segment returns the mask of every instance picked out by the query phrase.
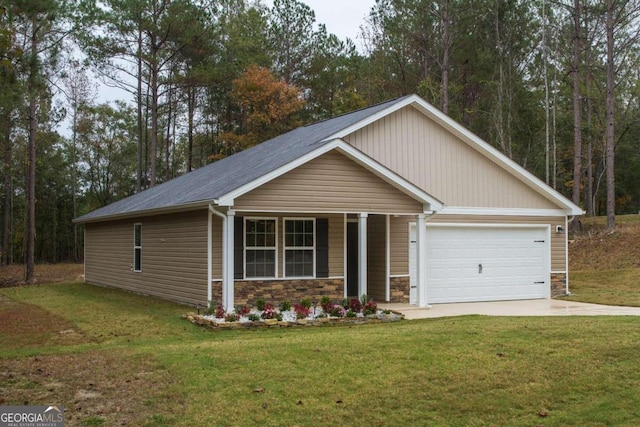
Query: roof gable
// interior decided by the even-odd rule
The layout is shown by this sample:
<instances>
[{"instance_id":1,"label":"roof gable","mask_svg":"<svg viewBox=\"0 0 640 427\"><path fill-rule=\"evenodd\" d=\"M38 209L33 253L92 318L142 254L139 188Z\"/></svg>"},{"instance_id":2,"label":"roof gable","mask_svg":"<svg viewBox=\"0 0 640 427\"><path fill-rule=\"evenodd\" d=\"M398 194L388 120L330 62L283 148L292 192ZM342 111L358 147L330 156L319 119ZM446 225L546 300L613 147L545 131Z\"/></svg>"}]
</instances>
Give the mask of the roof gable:
<instances>
[{"instance_id":1,"label":"roof gable","mask_svg":"<svg viewBox=\"0 0 640 427\"><path fill-rule=\"evenodd\" d=\"M484 156L497 166L501 168L519 180L534 191L564 210L569 215L580 215L584 213L581 208L552 188L504 154L443 113L435 107L416 95L410 95L397 100L384 108L370 115L364 119L345 128L327 138L345 138L361 129L402 109L409 107L414 108Z\"/></svg>"}]
</instances>

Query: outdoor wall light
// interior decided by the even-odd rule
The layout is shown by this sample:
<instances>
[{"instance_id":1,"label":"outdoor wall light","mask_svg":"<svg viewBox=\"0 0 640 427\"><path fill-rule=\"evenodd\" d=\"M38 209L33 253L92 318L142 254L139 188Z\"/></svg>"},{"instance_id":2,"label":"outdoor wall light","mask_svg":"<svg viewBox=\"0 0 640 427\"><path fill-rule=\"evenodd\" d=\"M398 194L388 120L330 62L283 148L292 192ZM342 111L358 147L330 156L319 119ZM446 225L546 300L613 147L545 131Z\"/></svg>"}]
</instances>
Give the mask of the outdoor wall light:
<instances>
[{"instance_id":1,"label":"outdoor wall light","mask_svg":"<svg viewBox=\"0 0 640 427\"><path fill-rule=\"evenodd\" d=\"M564 233L564 228L562 226L558 225L556 227L556 232L557 234L561 234Z\"/></svg>"}]
</instances>

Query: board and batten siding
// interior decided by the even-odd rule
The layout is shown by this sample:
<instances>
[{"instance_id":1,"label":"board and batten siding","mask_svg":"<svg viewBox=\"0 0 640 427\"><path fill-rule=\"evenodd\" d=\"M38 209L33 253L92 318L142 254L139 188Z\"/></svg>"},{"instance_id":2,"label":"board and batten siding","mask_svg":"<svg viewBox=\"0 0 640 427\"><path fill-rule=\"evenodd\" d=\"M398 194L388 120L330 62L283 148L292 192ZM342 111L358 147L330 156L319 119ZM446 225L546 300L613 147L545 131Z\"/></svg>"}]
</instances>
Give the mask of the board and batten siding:
<instances>
[{"instance_id":1,"label":"board and batten siding","mask_svg":"<svg viewBox=\"0 0 640 427\"><path fill-rule=\"evenodd\" d=\"M443 202L448 206L467 207L558 209L556 205L458 138L449 131L427 117L413 107L407 106L345 137L345 141Z\"/></svg>"},{"instance_id":2,"label":"board and batten siding","mask_svg":"<svg viewBox=\"0 0 640 427\"><path fill-rule=\"evenodd\" d=\"M370 215L367 220L368 221L367 236L367 293L374 299L378 301L386 301L386 216L378 215Z\"/></svg>"},{"instance_id":3,"label":"board and batten siding","mask_svg":"<svg viewBox=\"0 0 640 427\"><path fill-rule=\"evenodd\" d=\"M332 151L310 161L237 198L234 203L234 209L239 211L268 209L281 211L334 212L403 213L418 213L423 211L422 204L386 182L365 168L338 152Z\"/></svg>"},{"instance_id":4,"label":"board and batten siding","mask_svg":"<svg viewBox=\"0 0 640 427\"><path fill-rule=\"evenodd\" d=\"M510 216L482 216L460 215L436 215L428 221L426 225L434 223L467 224L486 224L501 225L520 224L545 226L550 225L551 233L550 251L551 255L551 272L567 272L566 260L565 233L555 233L556 226L565 227L565 217L532 217ZM417 220L410 217L391 217L391 275L404 275L409 273L408 258L409 236L408 232L409 228L408 224Z\"/></svg>"},{"instance_id":5,"label":"board and batten siding","mask_svg":"<svg viewBox=\"0 0 640 427\"><path fill-rule=\"evenodd\" d=\"M207 298L207 211L203 210L129 220L89 223L85 225L85 279L87 283L118 288L189 304L205 303ZM133 232L135 223L142 223L142 272L133 272Z\"/></svg>"}]
</instances>

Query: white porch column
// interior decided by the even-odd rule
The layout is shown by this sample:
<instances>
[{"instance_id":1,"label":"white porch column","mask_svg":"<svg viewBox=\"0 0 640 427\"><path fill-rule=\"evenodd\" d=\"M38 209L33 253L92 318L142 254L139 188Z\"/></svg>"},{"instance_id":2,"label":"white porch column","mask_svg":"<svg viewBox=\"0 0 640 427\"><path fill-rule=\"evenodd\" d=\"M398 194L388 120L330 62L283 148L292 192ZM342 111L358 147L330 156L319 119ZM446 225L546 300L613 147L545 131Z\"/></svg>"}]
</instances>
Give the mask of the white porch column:
<instances>
[{"instance_id":1,"label":"white porch column","mask_svg":"<svg viewBox=\"0 0 640 427\"><path fill-rule=\"evenodd\" d=\"M212 300L212 219L213 215L211 206L209 206L208 213L207 238L207 294L207 304Z\"/></svg>"},{"instance_id":2,"label":"white porch column","mask_svg":"<svg viewBox=\"0 0 640 427\"><path fill-rule=\"evenodd\" d=\"M226 229L223 234L223 264L222 304L228 312L232 312L234 309L234 280L235 274L234 255L235 211L229 209L227 212Z\"/></svg>"},{"instance_id":3,"label":"white porch column","mask_svg":"<svg viewBox=\"0 0 640 427\"><path fill-rule=\"evenodd\" d=\"M359 230L358 256L359 264L359 279L358 290L359 294L358 297L368 293L367 288L367 223L368 213L360 213L358 218Z\"/></svg>"},{"instance_id":4,"label":"white porch column","mask_svg":"<svg viewBox=\"0 0 640 427\"><path fill-rule=\"evenodd\" d=\"M427 274L426 267L426 222L424 213L417 216L416 233L416 250L417 248L416 261L416 278L418 306L421 307L430 307L428 304L427 294L426 275Z\"/></svg>"}]
</instances>

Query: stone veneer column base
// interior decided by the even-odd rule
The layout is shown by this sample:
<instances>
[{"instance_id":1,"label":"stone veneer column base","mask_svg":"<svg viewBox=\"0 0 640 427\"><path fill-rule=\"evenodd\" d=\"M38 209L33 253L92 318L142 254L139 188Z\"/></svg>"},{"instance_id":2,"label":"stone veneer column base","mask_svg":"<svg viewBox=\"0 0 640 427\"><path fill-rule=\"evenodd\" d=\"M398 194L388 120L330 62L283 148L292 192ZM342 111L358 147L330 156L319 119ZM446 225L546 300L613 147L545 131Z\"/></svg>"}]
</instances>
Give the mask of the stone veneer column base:
<instances>
[{"instance_id":1,"label":"stone veneer column base","mask_svg":"<svg viewBox=\"0 0 640 427\"><path fill-rule=\"evenodd\" d=\"M323 296L327 296L336 301L344 298L344 279L298 279L296 280L236 280L234 283L235 301L235 305L247 305L254 307L258 299L262 299L266 302L276 306L282 301L287 300L294 304L298 302L303 298L307 298L316 299L319 305L320 300ZM221 300L221 282L213 282L213 297L216 304Z\"/></svg>"},{"instance_id":2,"label":"stone veneer column base","mask_svg":"<svg viewBox=\"0 0 640 427\"><path fill-rule=\"evenodd\" d=\"M410 283L410 276L404 276L402 277L394 277L390 278L390 303L409 303Z\"/></svg>"},{"instance_id":3,"label":"stone veneer column base","mask_svg":"<svg viewBox=\"0 0 640 427\"><path fill-rule=\"evenodd\" d=\"M566 287L567 273L551 273L551 297L563 296L567 294L566 291Z\"/></svg>"}]
</instances>

